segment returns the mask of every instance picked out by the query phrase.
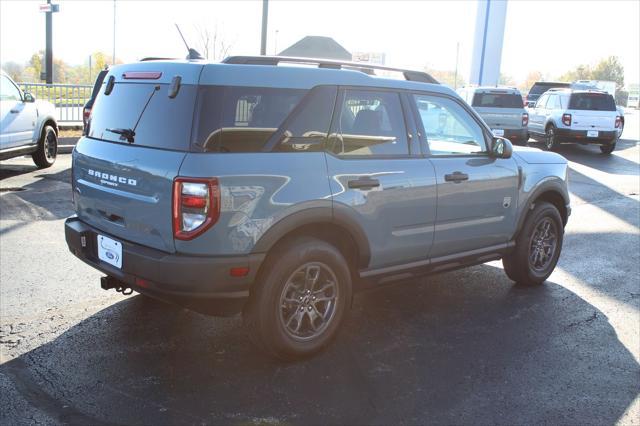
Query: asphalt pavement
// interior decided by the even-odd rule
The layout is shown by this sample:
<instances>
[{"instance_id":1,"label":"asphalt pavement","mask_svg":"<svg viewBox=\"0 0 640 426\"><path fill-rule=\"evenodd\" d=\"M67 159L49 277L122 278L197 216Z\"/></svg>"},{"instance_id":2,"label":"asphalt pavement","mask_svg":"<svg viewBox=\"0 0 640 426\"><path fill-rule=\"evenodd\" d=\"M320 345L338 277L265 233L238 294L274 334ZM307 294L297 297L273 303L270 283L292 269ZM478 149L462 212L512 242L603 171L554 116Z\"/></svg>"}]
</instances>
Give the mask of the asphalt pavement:
<instances>
[{"instance_id":1,"label":"asphalt pavement","mask_svg":"<svg viewBox=\"0 0 640 426\"><path fill-rule=\"evenodd\" d=\"M597 147L566 145L559 152L571 161L570 189L573 207L558 268L543 286L523 289L506 279L499 261L360 293L342 331L329 349L309 360L288 364L267 359L248 342L240 317L222 318L208 317L137 295L127 296L99 289L100 273L80 262L67 251L63 230L64 218L71 214L70 155L61 155L54 167L40 172L25 157L0 164L0 424L12 424L308 424L568 424L573 425L640 424L640 125L636 111L627 118L627 128L613 156L602 156Z\"/></svg>"}]
</instances>

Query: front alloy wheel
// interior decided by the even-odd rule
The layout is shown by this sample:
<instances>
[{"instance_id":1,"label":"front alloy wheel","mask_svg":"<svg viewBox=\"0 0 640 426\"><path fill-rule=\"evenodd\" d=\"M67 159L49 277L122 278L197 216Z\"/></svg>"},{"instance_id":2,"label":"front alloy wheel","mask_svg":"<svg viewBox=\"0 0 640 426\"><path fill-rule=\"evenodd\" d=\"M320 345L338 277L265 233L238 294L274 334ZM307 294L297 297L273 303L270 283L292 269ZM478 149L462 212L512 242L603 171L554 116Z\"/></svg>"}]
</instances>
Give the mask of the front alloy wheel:
<instances>
[{"instance_id":1,"label":"front alloy wheel","mask_svg":"<svg viewBox=\"0 0 640 426\"><path fill-rule=\"evenodd\" d=\"M555 222L549 217L544 217L537 225L530 239L529 258L529 267L538 272L545 272L554 257L557 244L557 235L558 233Z\"/></svg>"}]
</instances>

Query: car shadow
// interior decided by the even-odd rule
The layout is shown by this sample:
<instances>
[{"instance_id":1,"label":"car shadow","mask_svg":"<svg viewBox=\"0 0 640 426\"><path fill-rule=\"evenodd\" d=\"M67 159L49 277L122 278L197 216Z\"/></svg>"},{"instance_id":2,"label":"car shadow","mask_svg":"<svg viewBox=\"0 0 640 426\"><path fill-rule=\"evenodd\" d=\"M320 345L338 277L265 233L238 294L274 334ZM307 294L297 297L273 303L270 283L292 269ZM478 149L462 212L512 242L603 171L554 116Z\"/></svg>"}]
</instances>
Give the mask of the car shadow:
<instances>
[{"instance_id":1,"label":"car shadow","mask_svg":"<svg viewBox=\"0 0 640 426\"><path fill-rule=\"evenodd\" d=\"M70 169L65 169L55 173L48 173L44 172L35 176L41 178L22 187L10 188L3 188L3 195L0 199L0 217L4 220L15 220L29 222L37 220L56 220L66 218L74 213L73 206L71 200ZM4 233L9 232L5 228Z\"/></svg>"},{"instance_id":2,"label":"car shadow","mask_svg":"<svg viewBox=\"0 0 640 426\"><path fill-rule=\"evenodd\" d=\"M594 169L614 175L640 175L639 166L638 162L628 160L616 154L618 152L633 148L640 143L636 140L622 139L617 142L616 149L612 155L603 155L597 146L590 145L570 144L563 144L558 147L556 151L570 161L584 165Z\"/></svg>"},{"instance_id":3,"label":"car shadow","mask_svg":"<svg viewBox=\"0 0 640 426\"><path fill-rule=\"evenodd\" d=\"M638 363L620 341L605 315L575 294L553 281L531 289L514 286L499 268L485 265L359 294L339 337L322 354L293 364L268 359L248 342L239 318L212 318L137 296L112 305L68 329L57 338L0 366L0 373L10 378L24 398L59 422L136 424L251 423L352 424L539 424L613 424L621 417L640 392Z\"/></svg>"},{"instance_id":4,"label":"car shadow","mask_svg":"<svg viewBox=\"0 0 640 426\"><path fill-rule=\"evenodd\" d=\"M12 164L0 164L0 180L33 172L38 168L34 165Z\"/></svg>"}]
</instances>

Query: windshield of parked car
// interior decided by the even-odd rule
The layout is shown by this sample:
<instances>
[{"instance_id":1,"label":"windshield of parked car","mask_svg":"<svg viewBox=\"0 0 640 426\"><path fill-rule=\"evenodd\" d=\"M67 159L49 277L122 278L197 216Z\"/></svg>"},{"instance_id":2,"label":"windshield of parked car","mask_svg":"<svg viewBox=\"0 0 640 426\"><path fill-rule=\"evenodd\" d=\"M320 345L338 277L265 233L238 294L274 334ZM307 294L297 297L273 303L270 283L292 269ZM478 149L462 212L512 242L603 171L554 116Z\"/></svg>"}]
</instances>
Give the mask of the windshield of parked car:
<instances>
[{"instance_id":1,"label":"windshield of parked car","mask_svg":"<svg viewBox=\"0 0 640 426\"><path fill-rule=\"evenodd\" d=\"M615 101L610 94L596 93L575 93L571 95L569 103L569 109L578 110L612 111L616 111Z\"/></svg>"},{"instance_id":2,"label":"windshield of parked car","mask_svg":"<svg viewBox=\"0 0 640 426\"><path fill-rule=\"evenodd\" d=\"M473 99L472 106L477 107L507 108L519 108L523 107L523 100L520 95L512 93L476 93Z\"/></svg>"}]
</instances>

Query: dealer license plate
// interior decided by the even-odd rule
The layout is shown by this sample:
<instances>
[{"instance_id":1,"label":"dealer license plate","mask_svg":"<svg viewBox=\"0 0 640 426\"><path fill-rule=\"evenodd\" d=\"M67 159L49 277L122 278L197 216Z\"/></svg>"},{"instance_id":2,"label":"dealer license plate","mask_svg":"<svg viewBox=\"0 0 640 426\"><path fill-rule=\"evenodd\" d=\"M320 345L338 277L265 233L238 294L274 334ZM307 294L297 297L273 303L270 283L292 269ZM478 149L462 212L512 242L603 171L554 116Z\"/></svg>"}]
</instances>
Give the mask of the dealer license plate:
<instances>
[{"instance_id":1,"label":"dealer license plate","mask_svg":"<svg viewBox=\"0 0 640 426\"><path fill-rule=\"evenodd\" d=\"M598 137L599 133L599 132L594 130L590 130L588 131L587 132L587 137Z\"/></svg>"},{"instance_id":2,"label":"dealer license plate","mask_svg":"<svg viewBox=\"0 0 640 426\"><path fill-rule=\"evenodd\" d=\"M122 244L119 242L105 236L97 234L98 255L99 259L116 267L120 269L122 266Z\"/></svg>"}]
</instances>

